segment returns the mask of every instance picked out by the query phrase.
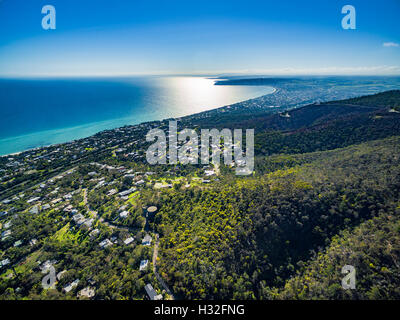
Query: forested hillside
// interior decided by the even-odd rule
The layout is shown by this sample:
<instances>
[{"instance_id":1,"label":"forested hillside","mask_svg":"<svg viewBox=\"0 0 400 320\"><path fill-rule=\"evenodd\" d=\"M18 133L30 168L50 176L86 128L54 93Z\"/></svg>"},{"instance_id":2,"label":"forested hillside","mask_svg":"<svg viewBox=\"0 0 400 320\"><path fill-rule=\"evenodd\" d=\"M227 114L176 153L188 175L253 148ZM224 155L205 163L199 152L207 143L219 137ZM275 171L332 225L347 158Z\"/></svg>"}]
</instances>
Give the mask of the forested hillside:
<instances>
[{"instance_id":1,"label":"forested hillside","mask_svg":"<svg viewBox=\"0 0 400 320\"><path fill-rule=\"evenodd\" d=\"M390 91L375 95L324 104L310 105L284 113L251 119L234 119L223 124L227 127L256 127L256 176L251 179L223 179L217 187L161 195L160 203L166 203L157 217L160 221L159 232L163 234L161 268L165 277L182 298L286 299L291 298L399 298L398 291L399 258L397 216L400 212L399 192L400 188L400 138L396 137L400 132L400 115L389 110L400 103L400 91ZM359 269L359 291L350 293L341 288L341 267L354 263ZM325 264L315 271L320 262L314 258L318 251L318 257L324 257ZM394 221L389 233L382 232L388 225L388 221ZM375 238L380 240L374 247L370 242ZM348 241L355 241L354 248L349 247ZM355 259L362 254L364 259ZM297 277L290 280L297 273Z\"/></svg>"},{"instance_id":2,"label":"forested hillside","mask_svg":"<svg viewBox=\"0 0 400 320\"><path fill-rule=\"evenodd\" d=\"M333 103L342 103L356 105L370 106L376 108L391 108L399 106L400 94L400 90L391 90L387 91L373 95L359 97L357 98L353 98L340 101L330 102Z\"/></svg>"},{"instance_id":3,"label":"forested hillside","mask_svg":"<svg viewBox=\"0 0 400 320\"><path fill-rule=\"evenodd\" d=\"M327 250L321 252L306 265L295 278L289 280L282 291L273 293L271 297L279 299L400 299L400 218L400 205L383 213L376 217L363 223L352 232L344 231L338 236L334 237ZM341 267L347 264L356 267L356 290L343 290L340 284L342 278Z\"/></svg>"},{"instance_id":4,"label":"forested hillside","mask_svg":"<svg viewBox=\"0 0 400 320\"><path fill-rule=\"evenodd\" d=\"M299 156L298 160L304 164L292 166L287 163L282 169L258 176L252 179L223 182L217 188L162 194L160 201L165 203L158 217L163 246L161 264L162 271L177 293L185 298L233 298L237 299L258 298L273 298L274 287L280 288L312 254L330 243L331 239L342 230L352 228L363 221L386 213L398 214L400 183L400 139L396 137L342 149Z\"/></svg>"}]
</instances>

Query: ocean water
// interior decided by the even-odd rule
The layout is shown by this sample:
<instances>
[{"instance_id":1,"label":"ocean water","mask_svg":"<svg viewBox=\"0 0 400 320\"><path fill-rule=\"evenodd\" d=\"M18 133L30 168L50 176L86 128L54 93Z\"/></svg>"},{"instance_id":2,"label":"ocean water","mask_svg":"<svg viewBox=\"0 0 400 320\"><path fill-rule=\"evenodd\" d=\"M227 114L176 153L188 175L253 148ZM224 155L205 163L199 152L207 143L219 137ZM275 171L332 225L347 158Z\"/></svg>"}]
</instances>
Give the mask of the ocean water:
<instances>
[{"instance_id":1,"label":"ocean water","mask_svg":"<svg viewBox=\"0 0 400 320\"><path fill-rule=\"evenodd\" d=\"M103 130L153 120L160 120L171 117L178 117L208 110L241 101L272 93L274 88L266 86L214 86L214 80L201 77L134 77L132 78L58 79L36 79L22 80L0 79L0 155L4 155L51 144L60 143L89 136Z\"/></svg>"}]
</instances>

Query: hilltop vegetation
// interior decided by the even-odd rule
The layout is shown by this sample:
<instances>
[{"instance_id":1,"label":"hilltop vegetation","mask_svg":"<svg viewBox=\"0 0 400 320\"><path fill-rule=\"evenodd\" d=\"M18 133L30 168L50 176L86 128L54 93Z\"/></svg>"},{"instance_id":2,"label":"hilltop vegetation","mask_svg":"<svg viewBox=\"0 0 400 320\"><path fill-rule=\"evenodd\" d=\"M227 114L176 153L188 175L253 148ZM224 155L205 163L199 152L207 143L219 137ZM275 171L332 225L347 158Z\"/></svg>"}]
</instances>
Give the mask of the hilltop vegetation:
<instances>
[{"instance_id":1,"label":"hilltop vegetation","mask_svg":"<svg viewBox=\"0 0 400 320\"><path fill-rule=\"evenodd\" d=\"M297 159L305 164L292 166L288 164L283 168L255 178L226 183L212 189L172 193L161 195L164 205L159 217L159 228L162 235L163 254L161 269L177 293L186 298L214 299L219 298L247 299L252 298L272 298L273 287L281 287L307 259L311 258L311 253L328 244L334 236L344 229L350 229L361 222L384 213L398 213L400 182L400 139L396 137L339 150L305 155Z\"/></svg>"},{"instance_id":2,"label":"hilltop vegetation","mask_svg":"<svg viewBox=\"0 0 400 320\"><path fill-rule=\"evenodd\" d=\"M373 95L365 96L338 101L330 103L342 103L356 105L368 106L376 108L393 108L399 106L400 94L400 90L391 90L387 91Z\"/></svg>"},{"instance_id":3,"label":"hilltop vegetation","mask_svg":"<svg viewBox=\"0 0 400 320\"><path fill-rule=\"evenodd\" d=\"M271 294L271 298L280 299L386 299L400 299L400 289L399 285L400 279L400 205L396 208L382 213L377 217L363 223L352 232L346 230L339 235L334 237L326 250L321 252L302 268L298 275L287 282L284 288ZM356 266L356 290L343 290L340 284L343 277L340 268L346 264Z\"/></svg>"}]
</instances>

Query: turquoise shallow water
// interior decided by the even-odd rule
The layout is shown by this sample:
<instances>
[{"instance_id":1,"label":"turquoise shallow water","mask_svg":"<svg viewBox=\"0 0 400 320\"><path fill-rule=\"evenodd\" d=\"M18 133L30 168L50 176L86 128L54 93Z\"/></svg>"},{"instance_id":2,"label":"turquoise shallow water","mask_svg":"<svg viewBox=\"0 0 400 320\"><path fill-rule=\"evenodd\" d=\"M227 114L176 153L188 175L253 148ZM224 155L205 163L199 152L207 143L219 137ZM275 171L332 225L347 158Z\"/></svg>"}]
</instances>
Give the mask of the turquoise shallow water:
<instances>
[{"instance_id":1,"label":"turquoise shallow water","mask_svg":"<svg viewBox=\"0 0 400 320\"><path fill-rule=\"evenodd\" d=\"M273 92L274 88L266 86L214 86L214 80L200 77L137 77L133 78L60 79L40 79L18 80L0 79L0 155L14 153L41 146L69 141L89 136L103 130L151 120L159 120L170 117L178 117L203 111L268 94Z\"/></svg>"}]
</instances>

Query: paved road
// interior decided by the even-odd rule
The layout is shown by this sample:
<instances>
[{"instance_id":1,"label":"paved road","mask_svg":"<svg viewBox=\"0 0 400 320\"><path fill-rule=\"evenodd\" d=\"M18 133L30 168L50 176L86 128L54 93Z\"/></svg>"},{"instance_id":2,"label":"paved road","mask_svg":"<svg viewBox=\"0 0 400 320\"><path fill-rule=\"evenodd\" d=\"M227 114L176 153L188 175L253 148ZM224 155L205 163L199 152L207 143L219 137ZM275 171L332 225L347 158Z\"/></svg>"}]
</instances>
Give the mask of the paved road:
<instances>
[{"instance_id":1,"label":"paved road","mask_svg":"<svg viewBox=\"0 0 400 320\"><path fill-rule=\"evenodd\" d=\"M109 146L108 148L103 150L99 150L94 153L91 153L75 160L71 160L69 165L63 165L57 168L51 169L51 171L44 174L40 182L34 182L32 186L29 180L26 180L5 190L0 192L0 201L1 201L11 196L11 191L12 191L23 185L26 185L26 188L25 188L19 192L23 192L26 190L34 188L41 184L46 182L51 179L72 169L76 169L80 162L82 162L88 158L92 156L99 158L103 153L107 153L114 146ZM6 198L3 196L7 194ZM60 172L62 170L65 172Z\"/></svg>"},{"instance_id":2,"label":"paved road","mask_svg":"<svg viewBox=\"0 0 400 320\"><path fill-rule=\"evenodd\" d=\"M88 204L87 195L87 188L86 188L84 189L83 190L84 193L83 197L84 199L83 200L85 205L88 210L89 214L90 214L95 218L93 219L97 219L97 211L91 210L91 209Z\"/></svg>"},{"instance_id":3,"label":"paved road","mask_svg":"<svg viewBox=\"0 0 400 320\"><path fill-rule=\"evenodd\" d=\"M108 227L112 228L117 229L128 232L132 232L136 233L138 231L137 228L134 228L126 226L117 225L112 223L113 222L106 221L101 217L100 216L99 221ZM97 211L92 210L89 205L88 203L87 196L87 189L83 189L84 194L83 195L83 200L86 207L89 213L96 219L97 219L98 215Z\"/></svg>"},{"instance_id":4,"label":"paved road","mask_svg":"<svg viewBox=\"0 0 400 320\"><path fill-rule=\"evenodd\" d=\"M155 236L155 242L153 254L153 271L157 279L166 292L170 295L171 299L171 300L175 300L175 298L168 286L161 277L157 271L157 267L156 265L158 253L159 241L159 236L157 233Z\"/></svg>"},{"instance_id":5,"label":"paved road","mask_svg":"<svg viewBox=\"0 0 400 320\"><path fill-rule=\"evenodd\" d=\"M104 221L103 217L98 220L103 223L105 225L111 228L113 228L128 232L135 233L139 230L136 228L129 227L125 226L117 225L107 221Z\"/></svg>"}]
</instances>

